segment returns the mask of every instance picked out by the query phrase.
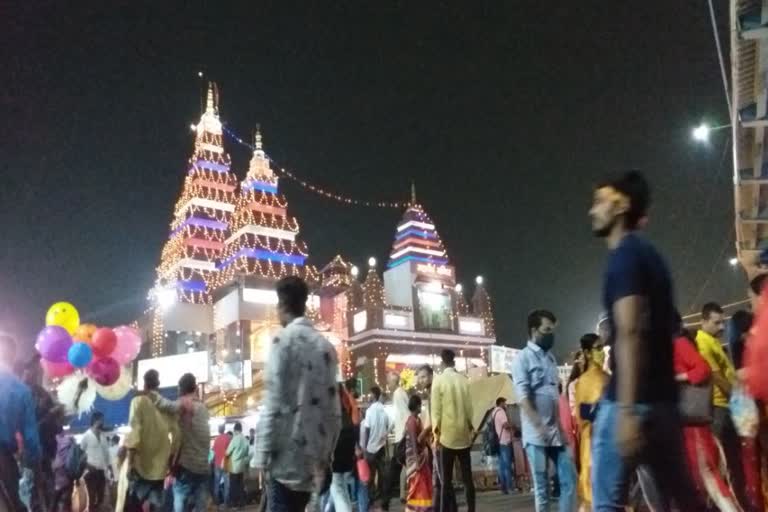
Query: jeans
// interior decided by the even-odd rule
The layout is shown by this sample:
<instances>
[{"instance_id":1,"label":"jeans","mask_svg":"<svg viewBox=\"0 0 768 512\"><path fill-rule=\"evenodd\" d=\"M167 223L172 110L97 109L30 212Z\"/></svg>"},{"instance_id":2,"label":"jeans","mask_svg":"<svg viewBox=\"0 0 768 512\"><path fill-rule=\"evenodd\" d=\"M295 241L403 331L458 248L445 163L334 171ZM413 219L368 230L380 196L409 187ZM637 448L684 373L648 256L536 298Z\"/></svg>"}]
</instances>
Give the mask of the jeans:
<instances>
[{"instance_id":1,"label":"jeans","mask_svg":"<svg viewBox=\"0 0 768 512\"><path fill-rule=\"evenodd\" d=\"M368 512L370 501L370 495L369 490L367 485L362 482L358 479L356 479L356 490L357 508L358 512Z\"/></svg>"},{"instance_id":2,"label":"jeans","mask_svg":"<svg viewBox=\"0 0 768 512\"><path fill-rule=\"evenodd\" d=\"M181 467L173 485L173 500L175 512L184 512L188 504L192 504L194 512L204 512L207 507L207 496L208 474L195 474Z\"/></svg>"},{"instance_id":3,"label":"jeans","mask_svg":"<svg viewBox=\"0 0 768 512\"><path fill-rule=\"evenodd\" d=\"M331 486L329 491L330 495L330 499L334 512L352 512L352 507L351 498L349 492L349 484L353 479L352 473L333 473Z\"/></svg>"},{"instance_id":4,"label":"jeans","mask_svg":"<svg viewBox=\"0 0 768 512\"><path fill-rule=\"evenodd\" d=\"M228 503L229 487L229 481L228 476L225 470L219 467L214 467L213 498L214 503L218 505L224 505Z\"/></svg>"},{"instance_id":5,"label":"jeans","mask_svg":"<svg viewBox=\"0 0 768 512\"><path fill-rule=\"evenodd\" d=\"M475 512L475 490L471 466L470 447L462 449L451 449L440 445L437 451L437 465L440 473L439 478L442 486L434 490L433 504L434 510L446 512L454 512L458 510L453 483L453 471L455 463L458 460L465 489L468 512Z\"/></svg>"},{"instance_id":6,"label":"jeans","mask_svg":"<svg viewBox=\"0 0 768 512\"><path fill-rule=\"evenodd\" d=\"M267 508L268 512L304 512L310 500L311 492L293 491L279 482L273 479L269 479L267 486Z\"/></svg>"},{"instance_id":7,"label":"jeans","mask_svg":"<svg viewBox=\"0 0 768 512\"><path fill-rule=\"evenodd\" d=\"M510 492L514 487L514 482L511 471L512 465L512 445L499 445L498 464L498 476L501 490L504 494Z\"/></svg>"},{"instance_id":8,"label":"jeans","mask_svg":"<svg viewBox=\"0 0 768 512\"><path fill-rule=\"evenodd\" d=\"M388 468L388 474L385 480L383 494L381 499L382 501L382 509L386 512L389 508L389 503L393 495L393 490L396 481L400 487L400 494L402 497L403 485L401 477L403 473L403 465L394 455L390 460Z\"/></svg>"},{"instance_id":9,"label":"jeans","mask_svg":"<svg viewBox=\"0 0 768 512\"><path fill-rule=\"evenodd\" d=\"M103 507L106 487L106 474L104 470L100 470L88 467L83 478L87 489L89 506L89 510L99 510Z\"/></svg>"},{"instance_id":10,"label":"jeans","mask_svg":"<svg viewBox=\"0 0 768 512\"><path fill-rule=\"evenodd\" d=\"M382 447L375 455L366 451L365 457L370 469L370 480L368 483L370 501L375 501L378 499L384 500L386 489L385 485L386 475L385 471L386 467L385 461L386 447Z\"/></svg>"},{"instance_id":11,"label":"jeans","mask_svg":"<svg viewBox=\"0 0 768 512\"><path fill-rule=\"evenodd\" d=\"M593 508L595 512L623 511L628 499L630 475L638 468L642 467L641 481L653 481L656 485L654 501L659 500L660 511L670 510L670 501L675 501L680 512L694 512L707 509L699 500L690 478L683 447L681 424L676 404L637 404L634 413L641 418L641 432L647 444L646 450L635 460L627 460L619 454L616 435L619 407L615 402L603 400L599 405L593 429L592 444L592 468Z\"/></svg>"},{"instance_id":12,"label":"jeans","mask_svg":"<svg viewBox=\"0 0 768 512\"><path fill-rule=\"evenodd\" d=\"M245 505L244 473L229 473L229 485L228 487L229 491L227 497L227 505L234 507L241 507Z\"/></svg>"},{"instance_id":13,"label":"jeans","mask_svg":"<svg viewBox=\"0 0 768 512\"><path fill-rule=\"evenodd\" d=\"M552 461L558 476L560 488L559 511L564 512L571 512L576 506L576 471L572 456L568 447L560 446L541 446L526 444L525 449L531 469L534 487L535 507L536 512L548 512L550 499L549 487L550 482L548 461Z\"/></svg>"}]
</instances>

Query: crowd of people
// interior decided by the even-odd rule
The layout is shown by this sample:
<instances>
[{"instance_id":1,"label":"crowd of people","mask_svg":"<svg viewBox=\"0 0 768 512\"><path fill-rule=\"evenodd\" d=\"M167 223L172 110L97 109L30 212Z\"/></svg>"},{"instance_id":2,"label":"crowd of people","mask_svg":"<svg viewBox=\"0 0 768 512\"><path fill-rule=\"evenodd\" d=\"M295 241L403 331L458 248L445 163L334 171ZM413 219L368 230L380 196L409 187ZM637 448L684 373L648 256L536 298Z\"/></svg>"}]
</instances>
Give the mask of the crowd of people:
<instances>
[{"instance_id":1,"label":"crowd of people","mask_svg":"<svg viewBox=\"0 0 768 512\"><path fill-rule=\"evenodd\" d=\"M354 382L342 380L335 349L304 316L309 290L302 278L291 276L277 282L278 312L283 328L274 340L265 369L265 397L257 430L245 436L240 422L228 433L222 425L211 446L208 412L191 373L180 377L176 401L161 396L159 374L151 369L130 405L129 429L121 445L105 431L103 414L93 413L90 427L78 444L62 428L65 413L43 386L37 361L14 368L16 346L11 338L0 335L0 482L4 504L11 510L83 510L74 483L85 481L87 509L203 511L210 503L238 508L246 504L245 474L256 470L263 485L262 509L274 512L337 511L389 510L391 501L399 499L410 512L458 511L455 481L461 481L468 511L477 510L471 452L476 434L467 377L456 370L453 350L441 352L442 370L437 376L429 365L418 369L416 390L405 390L399 374L389 373L386 390L373 386L363 413ZM553 350L558 323L555 314L543 308L528 314L526 344L513 361L512 375L520 421L512 422L504 396L499 398L488 416L498 451L500 489L506 494L531 483L537 512L546 512L555 496L560 510L618 511L644 503L651 511L764 511L768 489L768 448L762 405L751 398L742 382L745 343L754 321L750 312L740 310L727 321L722 307L712 302L702 307L700 328L688 331L676 309L671 276L661 255L639 231L648 222L649 186L641 174L631 171L596 186L590 214L594 233L606 242L609 253L603 280L602 300L605 313L595 332L582 335L568 382L561 382ZM765 280L762 275L751 282L755 296L759 295ZM391 399L393 414L386 412L383 400Z\"/></svg>"},{"instance_id":2,"label":"crowd of people","mask_svg":"<svg viewBox=\"0 0 768 512\"><path fill-rule=\"evenodd\" d=\"M549 510L552 471L558 476L559 510L620 511L631 505L656 510L707 511L763 511L768 490L768 445L765 441L766 426L763 407L747 394L742 378L742 353L753 322L751 312L737 311L730 320L727 340L724 309L714 302L702 306L700 327L694 331L687 329L675 307L670 274L661 255L638 231L648 220L649 186L640 173L630 172L597 186L590 214L595 235L605 240L609 251L602 296L605 313L595 333L584 334L573 362L573 372L565 386L560 386L553 350L557 317L548 310L533 311L528 318L529 340L513 363L513 377L521 411L523 444L532 472L537 512ZM759 276L751 283L754 296L759 297L766 276ZM506 466L510 457L501 453L500 461ZM500 467L500 481L506 481L505 468ZM496 431L503 436L502 425Z\"/></svg>"}]
</instances>

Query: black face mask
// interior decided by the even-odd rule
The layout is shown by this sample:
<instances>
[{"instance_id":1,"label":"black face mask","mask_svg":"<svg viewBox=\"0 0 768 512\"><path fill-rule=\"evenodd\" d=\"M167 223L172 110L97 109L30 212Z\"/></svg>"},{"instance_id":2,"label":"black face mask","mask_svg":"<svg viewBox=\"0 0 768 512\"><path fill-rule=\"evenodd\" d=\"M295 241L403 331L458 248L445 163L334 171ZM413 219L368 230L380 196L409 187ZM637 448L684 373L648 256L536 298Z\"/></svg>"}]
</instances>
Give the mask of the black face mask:
<instances>
[{"instance_id":1,"label":"black face mask","mask_svg":"<svg viewBox=\"0 0 768 512\"><path fill-rule=\"evenodd\" d=\"M542 350L547 351L551 350L554 345L555 337L554 333L544 333L546 334L541 334L536 343Z\"/></svg>"}]
</instances>

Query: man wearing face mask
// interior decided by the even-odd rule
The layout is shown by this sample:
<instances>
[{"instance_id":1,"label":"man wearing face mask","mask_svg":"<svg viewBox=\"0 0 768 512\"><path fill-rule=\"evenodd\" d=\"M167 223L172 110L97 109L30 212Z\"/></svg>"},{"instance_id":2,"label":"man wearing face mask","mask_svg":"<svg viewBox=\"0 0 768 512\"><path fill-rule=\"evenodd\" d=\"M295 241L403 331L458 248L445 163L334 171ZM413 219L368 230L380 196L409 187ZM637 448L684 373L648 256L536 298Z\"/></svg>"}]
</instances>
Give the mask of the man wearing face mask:
<instances>
[{"instance_id":1,"label":"man wearing face mask","mask_svg":"<svg viewBox=\"0 0 768 512\"><path fill-rule=\"evenodd\" d=\"M576 473L571 453L567 448L558 417L558 404L559 400L558 385L559 380L556 360L551 351L554 344L554 332L557 320L554 314L546 310L535 310L528 317L528 326L529 338L527 345L514 360L512 372L521 410L522 440L532 470L536 507L537 511L549 511L549 494L548 461L552 462L556 468L560 484L559 511L564 512L573 511L575 504L575 487Z\"/></svg>"}]
</instances>

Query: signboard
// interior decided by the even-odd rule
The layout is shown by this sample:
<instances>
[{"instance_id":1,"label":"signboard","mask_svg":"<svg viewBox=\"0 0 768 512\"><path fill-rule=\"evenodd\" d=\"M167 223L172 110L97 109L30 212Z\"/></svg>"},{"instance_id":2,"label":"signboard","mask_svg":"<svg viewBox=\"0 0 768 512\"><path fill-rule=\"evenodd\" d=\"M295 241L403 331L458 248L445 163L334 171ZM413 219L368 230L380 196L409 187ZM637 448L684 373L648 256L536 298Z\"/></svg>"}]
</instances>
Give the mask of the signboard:
<instances>
[{"instance_id":1,"label":"signboard","mask_svg":"<svg viewBox=\"0 0 768 512\"><path fill-rule=\"evenodd\" d=\"M354 333L361 332L367 328L367 312L364 310L357 313L353 316L353 329Z\"/></svg>"},{"instance_id":2,"label":"signboard","mask_svg":"<svg viewBox=\"0 0 768 512\"><path fill-rule=\"evenodd\" d=\"M454 271L452 267L445 265L437 265L430 263L418 263L416 266L416 273L434 277L442 277L450 279L454 279Z\"/></svg>"},{"instance_id":3,"label":"signboard","mask_svg":"<svg viewBox=\"0 0 768 512\"><path fill-rule=\"evenodd\" d=\"M483 336L485 334L484 323L481 318L465 317L459 317L459 333L469 335Z\"/></svg>"},{"instance_id":4,"label":"signboard","mask_svg":"<svg viewBox=\"0 0 768 512\"><path fill-rule=\"evenodd\" d=\"M383 320L384 327L390 329L413 330L413 321L412 314L409 312L390 310L385 310Z\"/></svg>"},{"instance_id":5,"label":"signboard","mask_svg":"<svg viewBox=\"0 0 768 512\"><path fill-rule=\"evenodd\" d=\"M209 355L207 351L200 351L183 354L139 360L137 364L137 372L139 383L139 388L143 387L142 380L145 373L151 369L156 370L159 374L160 384L160 388L176 387L181 376L187 373L192 373L196 378L198 384L207 383L209 380Z\"/></svg>"},{"instance_id":6,"label":"signboard","mask_svg":"<svg viewBox=\"0 0 768 512\"><path fill-rule=\"evenodd\" d=\"M256 304L269 305L278 305L278 297L276 291L273 289L247 288L243 288L243 301ZM320 307L320 296L315 294L310 294L307 299L306 305L308 307L316 309Z\"/></svg>"},{"instance_id":7,"label":"signboard","mask_svg":"<svg viewBox=\"0 0 768 512\"><path fill-rule=\"evenodd\" d=\"M512 363L514 359L518 354L521 351L518 349L495 345L490 347L490 370L494 373L503 373L512 374Z\"/></svg>"}]
</instances>

